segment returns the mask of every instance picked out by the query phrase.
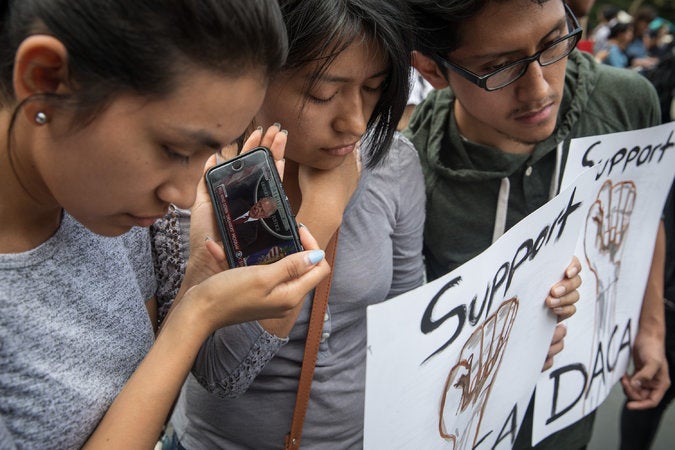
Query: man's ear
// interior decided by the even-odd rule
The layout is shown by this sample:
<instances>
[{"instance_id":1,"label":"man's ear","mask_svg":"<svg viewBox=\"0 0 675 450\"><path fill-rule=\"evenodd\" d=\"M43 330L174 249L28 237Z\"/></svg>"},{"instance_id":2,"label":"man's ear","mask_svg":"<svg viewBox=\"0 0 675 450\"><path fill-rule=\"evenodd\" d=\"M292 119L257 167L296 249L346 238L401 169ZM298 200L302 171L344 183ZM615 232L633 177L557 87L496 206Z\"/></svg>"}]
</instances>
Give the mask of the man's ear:
<instances>
[{"instance_id":1,"label":"man's ear","mask_svg":"<svg viewBox=\"0 0 675 450\"><path fill-rule=\"evenodd\" d=\"M443 89L449 85L445 72L440 68L438 66L436 62L431 58L418 51L412 51L412 64L417 71L421 74L424 79L428 82L436 89Z\"/></svg>"},{"instance_id":2,"label":"man's ear","mask_svg":"<svg viewBox=\"0 0 675 450\"><path fill-rule=\"evenodd\" d=\"M20 45L16 52L13 76L14 91L18 103L28 98L39 94L65 94L71 92L69 85L68 56L65 46L56 38L44 35L36 35L26 38ZM39 101L29 102L25 105L26 112L31 120L38 110L48 113L46 102Z\"/></svg>"}]
</instances>

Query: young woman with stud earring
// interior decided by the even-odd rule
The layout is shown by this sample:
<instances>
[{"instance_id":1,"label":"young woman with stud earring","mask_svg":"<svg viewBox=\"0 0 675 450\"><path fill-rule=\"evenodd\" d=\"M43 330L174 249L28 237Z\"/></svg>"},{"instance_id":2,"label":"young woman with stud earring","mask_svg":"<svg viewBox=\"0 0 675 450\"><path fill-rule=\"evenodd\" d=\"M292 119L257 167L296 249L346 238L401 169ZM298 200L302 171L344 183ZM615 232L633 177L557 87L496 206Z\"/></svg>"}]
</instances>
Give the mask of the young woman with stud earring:
<instances>
[{"instance_id":1,"label":"young woman with stud earring","mask_svg":"<svg viewBox=\"0 0 675 450\"><path fill-rule=\"evenodd\" d=\"M112 0L2 0L0 8L0 272L0 448L152 448L201 344L214 330L225 325L262 318L285 317L328 272L322 253L306 230L301 231L306 250L268 266L212 272L204 259L189 259L179 302L155 338L146 306L155 289L147 227L166 213L169 204L191 207L208 155L240 137L263 100L268 79L286 58L286 37L278 6L271 0L188 1ZM197 219L195 230L203 229Z\"/></svg>"}]
</instances>

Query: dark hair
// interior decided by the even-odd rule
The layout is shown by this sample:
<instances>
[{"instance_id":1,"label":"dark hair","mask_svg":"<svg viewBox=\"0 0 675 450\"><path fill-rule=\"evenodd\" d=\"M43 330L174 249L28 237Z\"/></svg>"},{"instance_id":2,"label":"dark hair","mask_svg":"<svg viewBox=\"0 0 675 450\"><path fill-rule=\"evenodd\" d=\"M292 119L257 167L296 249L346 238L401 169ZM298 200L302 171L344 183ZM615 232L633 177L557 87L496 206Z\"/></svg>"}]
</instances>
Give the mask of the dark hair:
<instances>
[{"instance_id":1,"label":"dark hair","mask_svg":"<svg viewBox=\"0 0 675 450\"><path fill-rule=\"evenodd\" d=\"M633 25L629 22L618 22L611 26L609 36L608 34L608 39L613 39L625 32L632 30Z\"/></svg>"},{"instance_id":2,"label":"dark hair","mask_svg":"<svg viewBox=\"0 0 675 450\"><path fill-rule=\"evenodd\" d=\"M409 96L410 54L412 47L412 36L405 2L398 0L279 0L288 34L289 46L288 61L282 70L295 71L309 63L321 61L315 75L319 75L326 70L339 54L362 35L380 45L388 58L390 69L381 97L369 119L363 148L368 149L367 164L372 167L383 159L391 143L397 124L403 113Z\"/></svg>"},{"instance_id":3,"label":"dark hair","mask_svg":"<svg viewBox=\"0 0 675 450\"><path fill-rule=\"evenodd\" d=\"M647 4L648 5L642 5L637 9L633 15L633 22L640 22L649 23L658 17L658 13L656 9L652 6Z\"/></svg>"},{"instance_id":4,"label":"dark hair","mask_svg":"<svg viewBox=\"0 0 675 450\"><path fill-rule=\"evenodd\" d=\"M612 5L607 4L602 6L600 10L601 12L602 17L608 22L616 18L619 12L619 8L613 5Z\"/></svg>"},{"instance_id":5,"label":"dark hair","mask_svg":"<svg viewBox=\"0 0 675 450\"><path fill-rule=\"evenodd\" d=\"M59 96L59 100L75 107L76 117L90 117L105 107L114 95L124 93L160 97L170 93L180 72L191 66L203 67L231 77L250 69L259 69L268 77L284 63L287 52L286 34L278 6L274 0L91 0L82 1L61 0L0 0L0 103L12 102L14 98L12 79L15 52L22 41L32 34L48 34L62 42L68 53L69 74L77 90L67 97Z\"/></svg>"},{"instance_id":6,"label":"dark hair","mask_svg":"<svg viewBox=\"0 0 675 450\"><path fill-rule=\"evenodd\" d=\"M415 49L428 56L438 62L438 55L447 55L461 46L462 40L463 23L476 15L487 5L492 2L504 2L509 0L457 0L441 2L437 0L407 0L415 23L416 34ZM551 0L530 0L534 3L541 4ZM443 66L439 62L439 67Z\"/></svg>"}]
</instances>

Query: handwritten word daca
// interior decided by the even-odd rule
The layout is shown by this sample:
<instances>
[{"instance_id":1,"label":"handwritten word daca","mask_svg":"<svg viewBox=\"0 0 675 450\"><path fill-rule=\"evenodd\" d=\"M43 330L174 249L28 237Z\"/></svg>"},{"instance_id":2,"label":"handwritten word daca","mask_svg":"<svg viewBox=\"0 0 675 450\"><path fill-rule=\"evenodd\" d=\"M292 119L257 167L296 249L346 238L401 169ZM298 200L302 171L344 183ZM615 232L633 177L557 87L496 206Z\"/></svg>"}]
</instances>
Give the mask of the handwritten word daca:
<instances>
[{"instance_id":1,"label":"handwritten word daca","mask_svg":"<svg viewBox=\"0 0 675 450\"><path fill-rule=\"evenodd\" d=\"M581 363L569 364L552 371L548 378L553 380L553 392L550 417L546 420L546 424L550 424L564 415L573 408L583 397L587 398L596 380L606 386L606 373L613 373L616 369L621 352L625 350L630 353L631 337L631 320L629 319L625 326L619 342L617 342L619 325L615 325L607 343L606 352L601 340L598 344L595 355L594 367L590 376L585 365ZM560 400L559 395L563 377L566 381L566 387L570 387L575 380L580 388L575 398L561 409L559 404ZM574 392L570 388L565 392Z\"/></svg>"},{"instance_id":2,"label":"handwritten word daca","mask_svg":"<svg viewBox=\"0 0 675 450\"><path fill-rule=\"evenodd\" d=\"M423 364L453 343L461 333L468 319L471 326L475 327L481 318L485 319L489 314L495 297L503 287L501 300L505 297L517 271L528 261L533 261L543 247L549 243L554 235L556 243L563 234L568 218L580 207L581 202L574 203L576 187L571 194L568 203L551 223L542 228L536 237L527 239L519 246L511 259L506 261L498 268L493 277L488 283L479 310L475 311L479 295L475 295L469 304L461 304L455 307L438 319L434 319L437 305L445 295L461 282L461 276L455 277L442 287L429 303L422 317L420 325L422 333L427 334L431 333L449 320L456 319L456 326L455 330L447 341L424 360Z\"/></svg>"},{"instance_id":3,"label":"handwritten word daca","mask_svg":"<svg viewBox=\"0 0 675 450\"><path fill-rule=\"evenodd\" d=\"M637 168L643 165L652 163L656 155L657 156L656 163L660 163L666 151L675 145L672 141L673 134L672 130L665 143L661 143L654 145L649 144L643 147L639 146L635 146L630 149L626 148L621 148L615 152L613 156L604 161L601 159L596 162L591 159L591 153L597 146L602 144L602 141L597 141L590 145L583 155L582 162L582 166L587 167L597 166L598 171L596 175L596 180L604 175L608 176L613 172L615 168L623 173L633 163Z\"/></svg>"}]
</instances>

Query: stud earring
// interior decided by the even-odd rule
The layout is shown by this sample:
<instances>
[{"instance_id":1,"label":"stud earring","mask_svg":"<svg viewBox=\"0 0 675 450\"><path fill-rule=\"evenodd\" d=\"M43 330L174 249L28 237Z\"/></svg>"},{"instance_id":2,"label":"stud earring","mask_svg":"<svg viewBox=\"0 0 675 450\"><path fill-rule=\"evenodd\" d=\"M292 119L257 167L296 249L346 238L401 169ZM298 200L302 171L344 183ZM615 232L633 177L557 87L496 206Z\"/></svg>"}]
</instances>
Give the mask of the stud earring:
<instances>
[{"instance_id":1,"label":"stud earring","mask_svg":"<svg viewBox=\"0 0 675 450\"><path fill-rule=\"evenodd\" d=\"M46 114L44 112L40 111L36 113L35 118L35 123L39 125L43 125L47 123L48 119Z\"/></svg>"}]
</instances>

